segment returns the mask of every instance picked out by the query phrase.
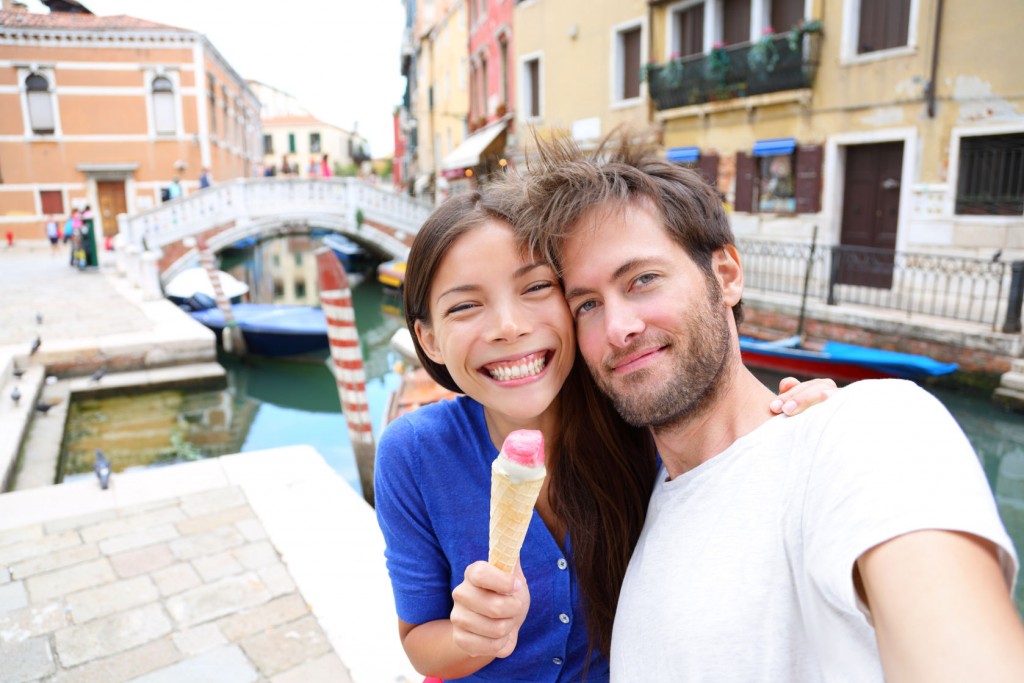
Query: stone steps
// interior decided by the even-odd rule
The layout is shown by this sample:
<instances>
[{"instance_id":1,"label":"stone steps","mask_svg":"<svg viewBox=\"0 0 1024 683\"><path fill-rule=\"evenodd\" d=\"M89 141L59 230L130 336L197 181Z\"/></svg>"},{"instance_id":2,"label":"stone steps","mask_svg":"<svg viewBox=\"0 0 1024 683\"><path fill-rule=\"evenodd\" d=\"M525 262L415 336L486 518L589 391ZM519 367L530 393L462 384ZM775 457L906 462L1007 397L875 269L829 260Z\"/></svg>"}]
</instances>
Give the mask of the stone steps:
<instances>
[{"instance_id":1,"label":"stone steps","mask_svg":"<svg viewBox=\"0 0 1024 683\"><path fill-rule=\"evenodd\" d=\"M7 491L12 480L23 438L35 411L35 407L45 380L45 369L40 366L29 366L20 378L14 376L14 357L10 356L6 364L0 359L0 491ZM10 396L16 387L22 396L16 404Z\"/></svg>"},{"instance_id":2,"label":"stone steps","mask_svg":"<svg viewBox=\"0 0 1024 683\"><path fill-rule=\"evenodd\" d=\"M1010 371L1002 375L1000 385L993 394L993 400L1005 407L1018 411L1024 412L1024 359L1013 359Z\"/></svg>"}]
</instances>

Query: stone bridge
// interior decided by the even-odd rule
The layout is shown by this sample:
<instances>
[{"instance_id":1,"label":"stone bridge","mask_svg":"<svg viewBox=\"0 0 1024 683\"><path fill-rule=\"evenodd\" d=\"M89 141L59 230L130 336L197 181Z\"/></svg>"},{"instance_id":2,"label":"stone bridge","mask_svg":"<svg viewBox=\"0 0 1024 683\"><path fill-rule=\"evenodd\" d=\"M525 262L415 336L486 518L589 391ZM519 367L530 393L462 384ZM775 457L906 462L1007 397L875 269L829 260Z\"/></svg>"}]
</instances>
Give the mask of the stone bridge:
<instances>
[{"instance_id":1,"label":"stone bridge","mask_svg":"<svg viewBox=\"0 0 1024 683\"><path fill-rule=\"evenodd\" d=\"M147 292L159 295L159 279L169 279L185 268L199 263L194 239L202 235L215 253L248 237L262 238L313 228L326 229L344 234L383 256L390 258L405 258L415 235L432 209L430 205L354 178L301 179L297 178L247 178L224 182L137 214L120 216L117 255L119 268Z\"/></svg>"}]
</instances>

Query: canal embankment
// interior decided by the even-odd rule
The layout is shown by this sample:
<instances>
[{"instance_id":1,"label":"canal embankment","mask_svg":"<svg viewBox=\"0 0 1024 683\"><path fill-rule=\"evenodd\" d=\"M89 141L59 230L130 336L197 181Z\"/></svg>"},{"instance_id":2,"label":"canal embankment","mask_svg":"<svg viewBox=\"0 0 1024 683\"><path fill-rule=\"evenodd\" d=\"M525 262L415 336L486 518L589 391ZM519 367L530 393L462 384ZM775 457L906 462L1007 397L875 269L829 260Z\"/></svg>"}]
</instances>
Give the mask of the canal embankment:
<instances>
[{"instance_id":1,"label":"canal embankment","mask_svg":"<svg viewBox=\"0 0 1024 683\"><path fill-rule=\"evenodd\" d=\"M67 405L75 393L92 394L98 392L224 382L224 370L217 364L214 334L163 298L152 298L109 269L81 271L70 266L63 249L54 253L46 243L21 242L0 252L0 392L0 491L10 489L20 451L23 471L30 472L32 485L53 481L54 470L48 469L59 453ZM68 382L67 391L44 391L44 387L58 381Z\"/></svg>"}]
</instances>

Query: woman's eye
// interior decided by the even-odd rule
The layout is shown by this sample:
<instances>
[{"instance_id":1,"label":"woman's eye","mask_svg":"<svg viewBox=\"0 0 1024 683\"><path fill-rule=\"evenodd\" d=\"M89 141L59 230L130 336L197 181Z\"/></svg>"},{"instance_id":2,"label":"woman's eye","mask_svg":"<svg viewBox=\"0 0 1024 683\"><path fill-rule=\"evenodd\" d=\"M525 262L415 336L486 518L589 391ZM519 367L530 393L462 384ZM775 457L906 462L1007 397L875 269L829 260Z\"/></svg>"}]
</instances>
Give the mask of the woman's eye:
<instances>
[{"instance_id":1,"label":"woman's eye","mask_svg":"<svg viewBox=\"0 0 1024 683\"><path fill-rule=\"evenodd\" d=\"M528 292L536 292L541 291L552 288L554 286L552 282L540 282L529 286L526 291Z\"/></svg>"},{"instance_id":2,"label":"woman's eye","mask_svg":"<svg viewBox=\"0 0 1024 683\"><path fill-rule=\"evenodd\" d=\"M453 306L447 310L446 315L452 315L464 312L472 309L476 305L469 302L465 302Z\"/></svg>"}]
</instances>

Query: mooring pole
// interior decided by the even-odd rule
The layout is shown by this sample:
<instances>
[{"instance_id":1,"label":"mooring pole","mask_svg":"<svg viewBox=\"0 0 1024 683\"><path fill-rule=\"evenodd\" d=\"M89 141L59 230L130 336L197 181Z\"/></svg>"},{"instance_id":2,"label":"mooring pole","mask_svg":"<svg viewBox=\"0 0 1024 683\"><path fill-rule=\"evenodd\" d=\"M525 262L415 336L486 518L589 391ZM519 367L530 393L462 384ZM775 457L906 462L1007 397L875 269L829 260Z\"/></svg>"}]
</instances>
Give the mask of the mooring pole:
<instances>
[{"instance_id":1,"label":"mooring pole","mask_svg":"<svg viewBox=\"0 0 1024 683\"><path fill-rule=\"evenodd\" d=\"M240 355L245 355L247 351L243 335L235 320L230 301L225 294L219 278L219 274L215 266L214 256L204 237L200 235L196 241L200 256L200 263L206 271L211 283L217 305L222 314L224 321L224 326L222 332L222 342L225 350Z\"/></svg>"},{"instance_id":2,"label":"mooring pole","mask_svg":"<svg viewBox=\"0 0 1024 683\"><path fill-rule=\"evenodd\" d=\"M1022 302L1024 304L1024 261L1016 261L1011 264L1011 283L1008 298L1008 304L1005 321L1002 329L1003 333L1018 333L1022 330L1021 319Z\"/></svg>"},{"instance_id":3,"label":"mooring pole","mask_svg":"<svg viewBox=\"0 0 1024 683\"><path fill-rule=\"evenodd\" d=\"M374 470L375 444L366 391L366 378L348 278L342 265L331 249L323 247L316 251L321 306L326 318L331 355L341 406L345 416L362 488L364 498L370 505L374 505Z\"/></svg>"},{"instance_id":4,"label":"mooring pole","mask_svg":"<svg viewBox=\"0 0 1024 683\"><path fill-rule=\"evenodd\" d=\"M803 331L805 320L805 316L809 285L810 279L815 257L818 226L814 224L812 234L812 239L808 261L805 271L805 276L803 286L803 291L796 334L803 340Z\"/></svg>"}]
</instances>

